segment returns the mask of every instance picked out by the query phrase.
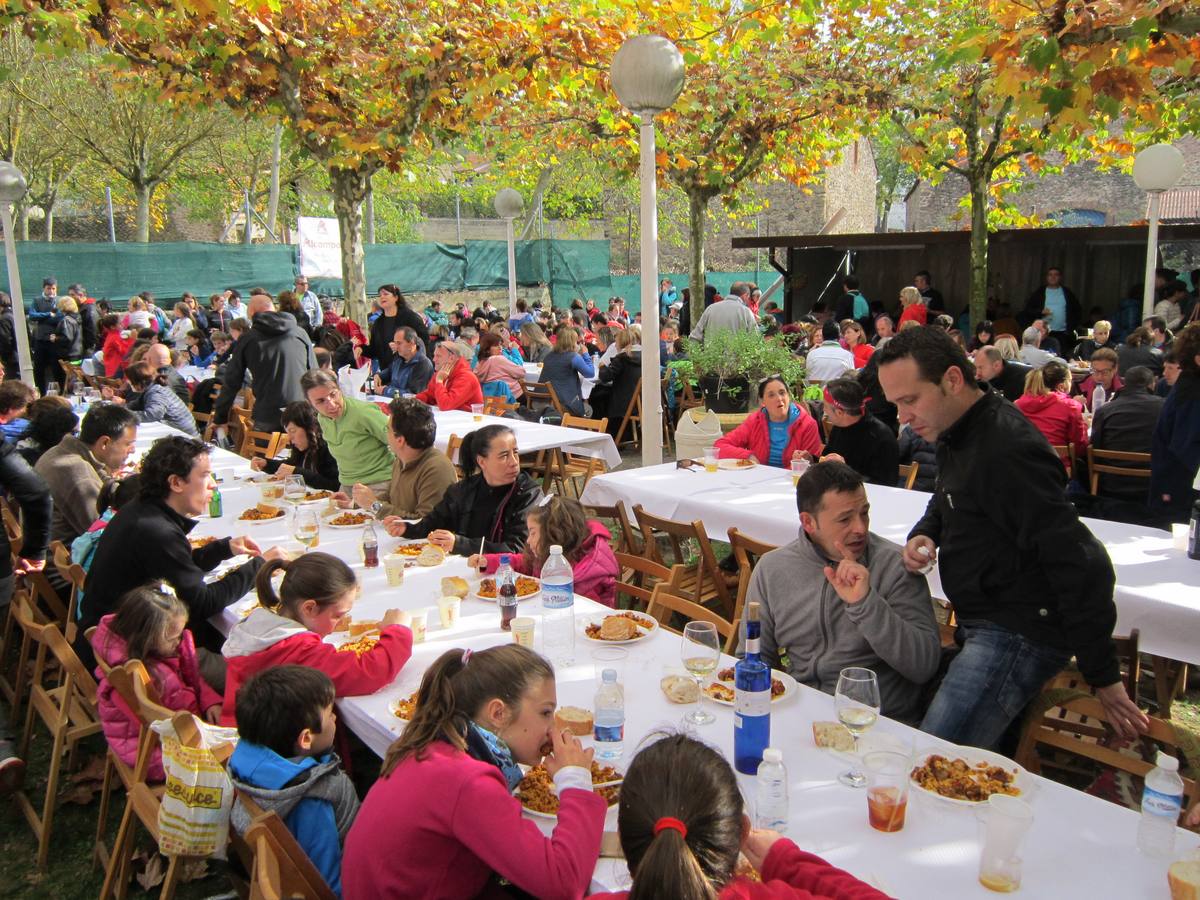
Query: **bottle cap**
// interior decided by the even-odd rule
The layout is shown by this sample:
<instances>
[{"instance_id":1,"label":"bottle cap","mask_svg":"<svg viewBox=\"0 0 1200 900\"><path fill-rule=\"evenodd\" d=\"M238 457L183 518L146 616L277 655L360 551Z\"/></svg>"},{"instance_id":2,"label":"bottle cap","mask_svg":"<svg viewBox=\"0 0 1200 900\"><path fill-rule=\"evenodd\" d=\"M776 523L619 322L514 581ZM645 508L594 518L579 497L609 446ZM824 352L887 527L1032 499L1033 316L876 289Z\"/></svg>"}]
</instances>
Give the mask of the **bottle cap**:
<instances>
[{"instance_id":1,"label":"bottle cap","mask_svg":"<svg viewBox=\"0 0 1200 900\"><path fill-rule=\"evenodd\" d=\"M500 558L500 565L510 565L510 556L507 554L502 554Z\"/></svg>"},{"instance_id":2,"label":"bottle cap","mask_svg":"<svg viewBox=\"0 0 1200 900\"><path fill-rule=\"evenodd\" d=\"M602 671L602 681L607 684L612 683L616 683L617 679L617 673L615 669L607 668Z\"/></svg>"},{"instance_id":3,"label":"bottle cap","mask_svg":"<svg viewBox=\"0 0 1200 900\"><path fill-rule=\"evenodd\" d=\"M1179 765L1178 759L1165 753L1160 751L1157 755L1156 760L1156 767L1173 772L1178 771Z\"/></svg>"},{"instance_id":4,"label":"bottle cap","mask_svg":"<svg viewBox=\"0 0 1200 900\"><path fill-rule=\"evenodd\" d=\"M557 554L561 555L563 551L561 545L551 545L549 549L550 554Z\"/></svg>"},{"instance_id":5,"label":"bottle cap","mask_svg":"<svg viewBox=\"0 0 1200 900\"><path fill-rule=\"evenodd\" d=\"M774 764L778 764L782 762L782 755L781 750L774 748L766 748L763 752L763 761Z\"/></svg>"}]
</instances>

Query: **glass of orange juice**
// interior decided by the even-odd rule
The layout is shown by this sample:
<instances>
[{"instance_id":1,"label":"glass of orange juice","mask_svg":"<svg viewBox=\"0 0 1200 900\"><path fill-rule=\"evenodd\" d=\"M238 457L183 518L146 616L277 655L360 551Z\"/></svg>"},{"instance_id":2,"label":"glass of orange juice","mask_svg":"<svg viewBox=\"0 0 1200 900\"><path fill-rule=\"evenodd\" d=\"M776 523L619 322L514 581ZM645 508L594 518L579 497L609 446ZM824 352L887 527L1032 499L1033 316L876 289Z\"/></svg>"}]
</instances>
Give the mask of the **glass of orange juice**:
<instances>
[{"instance_id":1,"label":"glass of orange juice","mask_svg":"<svg viewBox=\"0 0 1200 900\"><path fill-rule=\"evenodd\" d=\"M874 829L885 832L894 832L902 830L905 822L909 785L910 760L906 754L888 751L878 751L865 754L863 761L866 780L869 823Z\"/></svg>"}]
</instances>

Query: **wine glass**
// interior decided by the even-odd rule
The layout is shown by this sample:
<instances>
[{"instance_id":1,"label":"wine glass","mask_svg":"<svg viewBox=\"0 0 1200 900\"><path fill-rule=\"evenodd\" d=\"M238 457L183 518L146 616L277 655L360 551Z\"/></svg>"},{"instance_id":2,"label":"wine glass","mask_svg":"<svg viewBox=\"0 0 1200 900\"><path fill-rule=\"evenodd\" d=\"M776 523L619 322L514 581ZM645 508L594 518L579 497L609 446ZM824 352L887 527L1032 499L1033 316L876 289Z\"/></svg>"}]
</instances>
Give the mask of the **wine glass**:
<instances>
[{"instance_id":1,"label":"wine glass","mask_svg":"<svg viewBox=\"0 0 1200 900\"><path fill-rule=\"evenodd\" d=\"M52 396L59 396L61 392L60 384L55 381L48 381L46 388L45 396L49 397Z\"/></svg>"},{"instance_id":2,"label":"wine glass","mask_svg":"<svg viewBox=\"0 0 1200 900\"><path fill-rule=\"evenodd\" d=\"M859 667L847 667L840 672L835 693L835 705L839 720L851 733L854 740L855 761L850 770L839 775L839 781L850 787L865 787L866 777L858 768L858 740L877 720L881 705L877 676L872 670Z\"/></svg>"},{"instance_id":3,"label":"wine glass","mask_svg":"<svg viewBox=\"0 0 1200 900\"><path fill-rule=\"evenodd\" d=\"M293 513L292 525L293 537L309 551L319 544L320 523L316 510L311 508L297 507Z\"/></svg>"},{"instance_id":4,"label":"wine glass","mask_svg":"<svg viewBox=\"0 0 1200 900\"><path fill-rule=\"evenodd\" d=\"M298 475L290 475L285 478L284 485L284 496L287 501L296 504L302 502L306 492L306 486L303 477Z\"/></svg>"},{"instance_id":5,"label":"wine glass","mask_svg":"<svg viewBox=\"0 0 1200 900\"><path fill-rule=\"evenodd\" d=\"M681 644L681 659L685 667L696 680L698 692L696 708L683 718L685 722L694 725L706 725L715 721L715 717L703 709L703 678L710 674L717 668L720 654L720 642L715 625L710 622L694 621L686 623Z\"/></svg>"}]
</instances>

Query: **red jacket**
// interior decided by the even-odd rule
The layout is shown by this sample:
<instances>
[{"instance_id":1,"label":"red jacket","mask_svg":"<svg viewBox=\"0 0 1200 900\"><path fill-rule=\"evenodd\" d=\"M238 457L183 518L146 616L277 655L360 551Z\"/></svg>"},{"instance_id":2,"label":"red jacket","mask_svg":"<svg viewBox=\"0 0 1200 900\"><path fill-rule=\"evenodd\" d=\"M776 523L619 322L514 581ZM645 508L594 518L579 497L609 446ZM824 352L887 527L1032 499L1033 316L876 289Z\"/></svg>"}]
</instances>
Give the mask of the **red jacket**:
<instances>
[{"instance_id":1,"label":"red jacket","mask_svg":"<svg viewBox=\"0 0 1200 900\"><path fill-rule=\"evenodd\" d=\"M874 346L865 343L856 345L851 351L855 361L855 368L859 369L863 368L876 350Z\"/></svg>"},{"instance_id":2,"label":"red jacket","mask_svg":"<svg viewBox=\"0 0 1200 900\"><path fill-rule=\"evenodd\" d=\"M136 333L130 332L128 337L123 337L120 328L113 328L108 331L102 343L102 356L104 363L105 377L112 378L119 377L122 371L125 359L130 350L137 339Z\"/></svg>"},{"instance_id":3,"label":"red jacket","mask_svg":"<svg viewBox=\"0 0 1200 900\"><path fill-rule=\"evenodd\" d=\"M500 771L443 741L433 741L420 756L408 756L391 774L378 780L369 791L346 838L343 857L342 886L344 900L399 900L403 898L430 900L510 896L495 885L494 874L541 900L574 900L582 897L588 888L599 853L606 811L606 801L597 794L572 788L562 791L558 820L550 837L545 836L533 820L523 817L520 802L512 796Z\"/></svg>"},{"instance_id":4,"label":"red jacket","mask_svg":"<svg viewBox=\"0 0 1200 900\"><path fill-rule=\"evenodd\" d=\"M1063 446L1071 442L1075 443L1077 456L1085 452L1089 441L1087 430L1083 422L1080 404L1065 394L1056 391L1045 395L1023 395L1014 403L1017 407L1047 439L1051 445Z\"/></svg>"},{"instance_id":5,"label":"red jacket","mask_svg":"<svg viewBox=\"0 0 1200 900\"><path fill-rule=\"evenodd\" d=\"M192 633L185 629L176 655L168 658L155 658L143 660L159 694L161 706L173 711L187 711L202 717L209 708L221 702L221 696L200 677ZM136 762L140 733L140 721L97 667L96 673L98 680L97 709L108 744L121 760L132 767ZM91 642L97 658L111 667L121 666L130 659L125 640L111 630L113 614L101 618ZM156 749L148 771L148 779L153 782L163 781L165 777L161 761L161 749Z\"/></svg>"},{"instance_id":6,"label":"red jacket","mask_svg":"<svg viewBox=\"0 0 1200 900\"><path fill-rule=\"evenodd\" d=\"M730 433L719 438L715 443L719 458L743 459L753 455L763 464L768 464L770 457L770 440L767 413L760 408ZM800 415L789 428L789 438L782 457L784 467L788 467L795 451L806 450L815 457L819 457L823 448L817 424L804 407L799 407Z\"/></svg>"},{"instance_id":7,"label":"red jacket","mask_svg":"<svg viewBox=\"0 0 1200 900\"><path fill-rule=\"evenodd\" d=\"M887 895L860 881L852 875L829 864L819 857L800 850L790 839L782 838L772 846L764 862L761 873L762 883L738 877L723 887L719 894L720 900L887 900ZM588 900L621 900L628 896L628 892L590 894Z\"/></svg>"},{"instance_id":8,"label":"red jacket","mask_svg":"<svg viewBox=\"0 0 1200 900\"><path fill-rule=\"evenodd\" d=\"M927 325L928 309L923 303L914 303L904 309L896 326L897 333L899 333L901 325L905 322L911 320L916 321L921 325Z\"/></svg>"},{"instance_id":9,"label":"red jacket","mask_svg":"<svg viewBox=\"0 0 1200 900\"><path fill-rule=\"evenodd\" d=\"M482 387L465 359L459 358L444 383L438 380L436 376L431 379L426 390L416 395L417 399L431 406L435 405L443 411L457 410L470 411L472 404L483 404Z\"/></svg>"},{"instance_id":10,"label":"red jacket","mask_svg":"<svg viewBox=\"0 0 1200 900\"><path fill-rule=\"evenodd\" d=\"M589 534L581 546L582 555L578 562L572 564L575 592L609 607L616 607L615 583L619 576L619 567L609 543L612 535L602 523L588 519ZM532 571L523 554L508 554L514 572L540 578L540 569ZM487 554L487 574L493 574L498 568L501 554Z\"/></svg>"},{"instance_id":11,"label":"red jacket","mask_svg":"<svg viewBox=\"0 0 1200 900\"><path fill-rule=\"evenodd\" d=\"M221 725L236 726L235 700L237 691L244 682L260 671L277 665L294 664L317 669L332 678L337 697L371 694L390 684L411 656L413 638L410 628L397 625L383 628L377 645L360 656L351 651L340 651L300 624L264 608L255 608L250 615L231 630L222 651L227 660L226 686Z\"/></svg>"}]
</instances>

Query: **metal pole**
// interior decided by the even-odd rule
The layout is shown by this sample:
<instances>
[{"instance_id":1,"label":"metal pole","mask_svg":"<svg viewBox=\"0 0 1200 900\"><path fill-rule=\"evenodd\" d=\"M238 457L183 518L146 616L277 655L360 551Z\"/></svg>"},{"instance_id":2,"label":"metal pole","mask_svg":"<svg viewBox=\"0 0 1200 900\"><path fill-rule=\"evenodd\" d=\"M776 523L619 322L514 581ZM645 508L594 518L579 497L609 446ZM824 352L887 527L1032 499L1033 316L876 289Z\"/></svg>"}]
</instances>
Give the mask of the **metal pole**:
<instances>
[{"instance_id":1,"label":"metal pole","mask_svg":"<svg viewBox=\"0 0 1200 900\"><path fill-rule=\"evenodd\" d=\"M1160 211L1160 205L1162 192L1154 191L1150 193L1149 218L1142 314L1143 319L1153 316L1155 301L1154 285L1158 246L1158 234Z\"/></svg>"},{"instance_id":2,"label":"metal pole","mask_svg":"<svg viewBox=\"0 0 1200 900\"><path fill-rule=\"evenodd\" d=\"M107 217L110 240L114 245L116 242L115 226L112 201L112 196L110 187L106 186L105 188L107 211Z\"/></svg>"},{"instance_id":3,"label":"metal pole","mask_svg":"<svg viewBox=\"0 0 1200 900\"><path fill-rule=\"evenodd\" d=\"M510 217L505 219L506 225L507 253L509 316L514 314L516 298L516 272L515 249L514 219Z\"/></svg>"},{"instance_id":4,"label":"metal pole","mask_svg":"<svg viewBox=\"0 0 1200 900\"><path fill-rule=\"evenodd\" d=\"M642 112L641 116L640 139L640 272L642 327L642 349L641 438L643 466L657 465L663 462L659 332L657 235L655 134L652 114Z\"/></svg>"},{"instance_id":5,"label":"metal pole","mask_svg":"<svg viewBox=\"0 0 1200 900\"><path fill-rule=\"evenodd\" d=\"M244 193L244 236L243 243L249 246L252 242L252 219L250 193L247 189Z\"/></svg>"},{"instance_id":6,"label":"metal pole","mask_svg":"<svg viewBox=\"0 0 1200 900\"><path fill-rule=\"evenodd\" d=\"M15 337L21 381L31 387L35 386L34 374L20 280L13 228L12 207L9 203L0 203L0 218L3 224L5 249L8 273L9 289L13 311Z\"/></svg>"}]
</instances>

